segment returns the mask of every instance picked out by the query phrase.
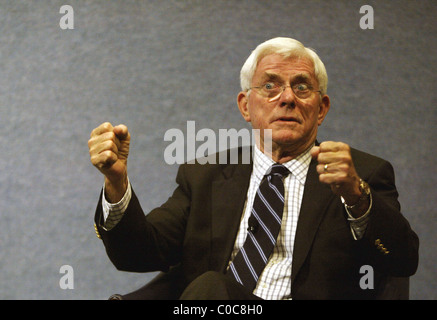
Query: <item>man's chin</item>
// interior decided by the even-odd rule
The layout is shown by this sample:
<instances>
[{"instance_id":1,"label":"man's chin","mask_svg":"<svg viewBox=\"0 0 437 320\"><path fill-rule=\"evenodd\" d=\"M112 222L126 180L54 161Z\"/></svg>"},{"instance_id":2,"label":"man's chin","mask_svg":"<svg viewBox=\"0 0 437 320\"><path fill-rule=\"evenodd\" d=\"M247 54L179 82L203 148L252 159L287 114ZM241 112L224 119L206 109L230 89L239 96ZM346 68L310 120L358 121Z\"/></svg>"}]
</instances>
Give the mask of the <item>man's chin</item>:
<instances>
[{"instance_id":1,"label":"man's chin","mask_svg":"<svg viewBox=\"0 0 437 320\"><path fill-rule=\"evenodd\" d=\"M294 145L298 142L302 140L303 139L296 134L297 133L291 132L292 133L288 132L283 133L279 132L277 133L273 133L272 141L275 144L287 146L285 145Z\"/></svg>"},{"instance_id":2,"label":"man's chin","mask_svg":"<svg viewBox=\"0 0 437 320\"><path fill-rule=\"evenodd\" d=\"M293 152L297 151L301 151L311 144L315 139L310 136L305 136L300 135L295 132L291 133L281 134L273 134L272 143L273 151L277 147L283 150L288 150Z\"/></svg>"}]
</instances>

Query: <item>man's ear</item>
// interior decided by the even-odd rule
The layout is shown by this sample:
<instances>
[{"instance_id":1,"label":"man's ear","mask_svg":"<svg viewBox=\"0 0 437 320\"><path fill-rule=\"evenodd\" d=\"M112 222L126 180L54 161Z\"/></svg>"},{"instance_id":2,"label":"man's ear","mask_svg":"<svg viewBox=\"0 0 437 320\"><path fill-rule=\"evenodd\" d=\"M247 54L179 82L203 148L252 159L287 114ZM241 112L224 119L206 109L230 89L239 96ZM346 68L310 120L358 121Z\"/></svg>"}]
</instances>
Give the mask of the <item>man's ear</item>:
<instances>
[{"instance_id":1,"label":"man's ear","mask_svg":"<svg viewBox=\"0 0 437 320\"><path fill-rule=\"evenodd\" d=\"M237 99L237 101L238 107L244 119L248 122L250 122L251 121L250 116L250 114L248 106L248 92L246 91L242 91L238 94Z\"/></svg>"},{"instance_id":2,"label":"man's ear","mask_svg":"<svg viewBox=\"0 0 437 320\"><path fill-rule=\"evenodd\" d=\"M320 126L324 120L330 108L330 99L328 95L324 95L321 99L320 105L319 105L318 124Z\"/></svg>"}]
</instances>

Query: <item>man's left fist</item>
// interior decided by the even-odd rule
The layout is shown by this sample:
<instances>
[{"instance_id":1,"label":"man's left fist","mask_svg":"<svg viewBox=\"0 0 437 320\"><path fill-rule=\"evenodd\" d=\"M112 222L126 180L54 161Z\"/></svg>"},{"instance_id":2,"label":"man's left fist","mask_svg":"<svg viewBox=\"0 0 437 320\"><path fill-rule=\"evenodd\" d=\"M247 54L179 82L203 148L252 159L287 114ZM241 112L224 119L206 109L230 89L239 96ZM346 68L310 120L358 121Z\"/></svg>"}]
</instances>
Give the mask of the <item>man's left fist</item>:
<instances>
[{"instance_id":1,"label":"man's left fist","mask_svg":"<svg viewBox=\"0 0 437 320\"><path fill-rule=\"evenodd\" d=\"M311 151L312 157L318 161L317 170L320 182L325 183L330 185L333 192L338 195L343 197L348 205L352 205L360 199L361 193L359 187L360 179L355 169L349 145L341 142L337 142L327 141L328 142L323 142L318 146L313 147Z\"/></svg>"}]
</instances>

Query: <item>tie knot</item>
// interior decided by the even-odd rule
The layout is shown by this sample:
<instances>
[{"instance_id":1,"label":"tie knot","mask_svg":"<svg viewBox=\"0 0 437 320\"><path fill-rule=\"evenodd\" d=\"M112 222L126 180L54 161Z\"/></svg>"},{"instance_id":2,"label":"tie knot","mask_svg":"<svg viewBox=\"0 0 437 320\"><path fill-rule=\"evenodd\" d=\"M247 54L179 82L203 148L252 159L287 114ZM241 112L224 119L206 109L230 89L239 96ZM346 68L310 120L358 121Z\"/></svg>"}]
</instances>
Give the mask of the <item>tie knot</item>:
<instances>
[{"instance_id":1,"label":"tie knot","mask_svg":"<svg viewBox=\"0 0 437 320\"><path fill-rule=\"evenodd\" d=\"M279 175L282 177L286 177L291 172L284 166L279 164L275 164L273 165L272 165L266 174L266 176L269 175Z\"/></svg>"}]
</instances>

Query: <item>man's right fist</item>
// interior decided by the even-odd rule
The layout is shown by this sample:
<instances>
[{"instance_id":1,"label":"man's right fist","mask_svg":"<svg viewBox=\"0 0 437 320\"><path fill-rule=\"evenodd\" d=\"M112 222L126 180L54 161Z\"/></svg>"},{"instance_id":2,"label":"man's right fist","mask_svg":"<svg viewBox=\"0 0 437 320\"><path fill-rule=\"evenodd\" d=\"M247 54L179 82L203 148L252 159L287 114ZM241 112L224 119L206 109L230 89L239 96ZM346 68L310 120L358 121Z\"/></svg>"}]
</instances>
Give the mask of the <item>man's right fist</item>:
<instances>
[{"instance_id":1,"label":"man's right fist","mask_svg":"<svg viewBox=\"0 0 437 320\"><path fill-rule=\"evenodd\" d=\"M115 188L115 191L122 192L126 190L127 184L127 160L129 152L130 136L128 129L125 125L120 125L113 127L109 122L105 122L91 132L90 138L88 144L91 162L105 177L105 181L106 189ZM118 195L113 198L119 198Z\"/></svg>"}]
</instances>

